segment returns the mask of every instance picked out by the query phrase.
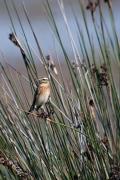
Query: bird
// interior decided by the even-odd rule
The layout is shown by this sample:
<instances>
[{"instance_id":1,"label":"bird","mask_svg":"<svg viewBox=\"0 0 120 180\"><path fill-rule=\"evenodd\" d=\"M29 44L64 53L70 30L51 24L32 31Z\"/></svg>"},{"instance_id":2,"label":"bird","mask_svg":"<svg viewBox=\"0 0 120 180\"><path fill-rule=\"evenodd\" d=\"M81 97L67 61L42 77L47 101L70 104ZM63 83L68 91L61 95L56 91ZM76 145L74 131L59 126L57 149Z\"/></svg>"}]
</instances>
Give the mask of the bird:
<instances>
[{"instance_id":1,"label":"bird","mask_svg":"<svg viewBox=\"0 0 120 180\"><path fill-rule=\"evenodd\" d=\"M33 110L38 111L40 107L41 109L48 101L50 97L50 84L48 78L45 77L41 79L38 79L36 83L37 87L35 92L32 104L29 110L29 113L28 114L31 112L35 111Z\"/></svg>"}]
</instances>

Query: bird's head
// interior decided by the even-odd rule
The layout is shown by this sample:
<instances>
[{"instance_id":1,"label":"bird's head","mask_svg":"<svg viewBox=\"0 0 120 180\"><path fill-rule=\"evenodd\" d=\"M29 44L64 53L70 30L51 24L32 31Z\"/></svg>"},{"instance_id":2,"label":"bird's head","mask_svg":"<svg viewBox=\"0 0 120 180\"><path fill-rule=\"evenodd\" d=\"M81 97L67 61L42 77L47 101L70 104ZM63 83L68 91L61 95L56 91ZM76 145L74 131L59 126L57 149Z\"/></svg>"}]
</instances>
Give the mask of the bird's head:
<instances>
[{"instance_id":1,"label":"bird's head","mask_svg":"<svg viewBox=\"0 0 120 180\"><path fill-rule=\"evenodd\" d=\"M37 86L41 84L49 84L49 82L48 78L44 77L44 78L37 79L35 83L36 83L36 87Z\"/></svg>"}]
</instances>

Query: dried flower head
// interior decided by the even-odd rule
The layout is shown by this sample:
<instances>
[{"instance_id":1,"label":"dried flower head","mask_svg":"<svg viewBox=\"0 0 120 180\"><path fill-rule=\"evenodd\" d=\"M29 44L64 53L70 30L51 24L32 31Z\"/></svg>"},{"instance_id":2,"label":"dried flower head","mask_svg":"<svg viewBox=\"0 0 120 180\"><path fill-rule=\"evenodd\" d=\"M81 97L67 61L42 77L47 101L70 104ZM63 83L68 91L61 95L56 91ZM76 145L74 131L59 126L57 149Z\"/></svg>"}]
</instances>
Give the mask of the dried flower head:
<instances>
[{"instance_id":1,"label":"dried flower head","mask_svg":"<svg viewBox=\"0 0 120 180\"><path fill-rule=\"evenodd\" d=\"M92 16L95 11L97 6L98 6L98 2L95 2L89 1L88 5L86 7L87 11L88 9L89 11L90 9Z\"/></svg>"},{"instance_id":2,"label":"dried flower head","mask_svg":"<svg viewBox=\"0 0 120 180\"><path fill-rule=\"evenodd\" d=\"M109 143L106 133L103 138L102 140L101 138L101 143L103 143L106 147L107 149L109 145Z\"/></svg>"},{"instance_id":3,"label":"dried flower head","mask_svg":"<svg viewBox=\"0 0 120 180\"><path fill-rule=\"evenodd\" d=\"M107 68L105 64L103 64L102 66L101 64L101 68L100 66L101 70L99 78L101 79L99 79L101 83L101 85L109 86L108 85L108 80L109 80L108 76L108 72Z\"/></svg>"},{"instance_id":4,"label":"dried flower head","mask_svg":"<svg viewBox=\"0 0 120 180\"><path fill-rule=\"evenodd\" d=\"M85 62L85 59L83 59L81 65L80 65L82 69L86 72L87 72L87 66Z\"/></svg>"},{"instance_id":5,"label":"dried flower head","mask_svg":"<svg viewBox=\"0 0 120 180\"><path fill-rule=\"evenodd\" d=\"M46 57L48 68L52 71L57 75L58 75L58 72L56 67L53 61L50 56L51 55L47 55Z\"/></svg>"},{"instance_id":6,"label":"dried flower head","mask_svg":"<svg viewBox=\"0 0 120 180\"><path fill-rule=\"evenodd\" d=\"M99 83L99 85L104 86L108 86L108 82L109 78L108 77L107 68L105 64L103 64L102 66L101 64L100 71L99 70L96 66L92 65L91 72L91 73L93 80L94 83Z\"/></svg>"},{"instance_id":7,"label":"dried flower head","mask_svg":"<svg viewBox=\"0 0 120 180\"><path fill-rule=\"evenodd\" d=\"M112 4L111 0L104 0L105 3L108 3L108 5L111 9L112 6Z\"/></svg>"},{"instance_id":8,"label":"dried flower head","mask_svg":"<svg viewBox=\"0 0 120 180\"><path fill-rule=\"evenodd\" d=\"M14 161L9 159L10 158L6 157L6 155L4 153L0 151L0 164L1 164L9 169L13 172L18 176L22 178L24 177L25 178L31 177L30 173L31 174L32 173L24 171L17 161L15 159Z\"/></svg>"},{"instance_id":9,"label":"dried flower head","mask_svg":"<svg viewBox=\"0 0 120 180\"><path fill-rule=\"evenodd\" d=\"M14 33L10 33L9 35L9 39L18 47L20 47L20 43L17 38L17 37Z\"/></svg>"},{"instance_id":10,"label":"dried flower head","mask_svg":"<svg viewBox=\"0 0 120 180\"><path fill-rule=\"evenodd\" d=\"M75 70L79 68L79 65L74 62L72 64L72 68Z\"/></svg>"},{"instance_id":11,"label":"dried flower head","mask_svg":"<svg viewBox=\"0 0 120 180\"><path fill-rule=\"evenodd\" d=\"M94 103L92 99L90 99L89 104L90 106L94 107Z\"/></svg>"},{"instance_id":12,"label":"dried flower head","mask_svg":"<svg viewBox=\"0 0 120 180\"><path fill-rule=\"evenodd\" d=\"M86 150L83 154L85 155L83 156L86 156L89 161L92 162L94 161L94 150L92 146L93 145L88 144Z\"/></svg>"},{"instance_id":13,"label":"dried flower head","mask_svg":"<svg viewBox=\"0 0 120 180\"><path fill-rule=\"evenodd\" d=\"M101 65L100 67L103 72L107 72L107 69L106 64Z\"/></svg>"},{"instance_id":14,"label":"dried flower head","mask_svg":"<svg viewBox=\"0 0 120 180\"><path fill-rule=\"evenodd\" d=\"M91 69L91 73L94 74L98 72L98 70L96 66L97 65L92 64Z\"/></svg>"}]
</instances>

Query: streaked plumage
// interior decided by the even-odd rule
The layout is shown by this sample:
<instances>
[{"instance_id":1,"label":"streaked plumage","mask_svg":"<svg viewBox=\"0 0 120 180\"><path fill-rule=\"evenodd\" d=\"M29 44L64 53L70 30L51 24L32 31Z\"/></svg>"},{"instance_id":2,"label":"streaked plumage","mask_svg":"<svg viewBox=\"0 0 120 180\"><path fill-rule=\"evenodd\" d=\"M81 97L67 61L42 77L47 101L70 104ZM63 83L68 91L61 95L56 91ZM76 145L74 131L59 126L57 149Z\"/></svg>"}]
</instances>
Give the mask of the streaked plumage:
<instances>
[{"instance_id":1,"label":"streaked plumage","mask_svg":"<svg viewBox=\"0 0 120 180\"><path fill-rule=\"evenodd\" d=\"M29 112L31 112L35 110L38 111L40 107L41 108L44 104L46 104L49 98L50 94L50 86L48 78L41 78L43 79L39 79L37 85L37 89L36 89L32 105L31 106Z\"/></svg>"}]
</instances>

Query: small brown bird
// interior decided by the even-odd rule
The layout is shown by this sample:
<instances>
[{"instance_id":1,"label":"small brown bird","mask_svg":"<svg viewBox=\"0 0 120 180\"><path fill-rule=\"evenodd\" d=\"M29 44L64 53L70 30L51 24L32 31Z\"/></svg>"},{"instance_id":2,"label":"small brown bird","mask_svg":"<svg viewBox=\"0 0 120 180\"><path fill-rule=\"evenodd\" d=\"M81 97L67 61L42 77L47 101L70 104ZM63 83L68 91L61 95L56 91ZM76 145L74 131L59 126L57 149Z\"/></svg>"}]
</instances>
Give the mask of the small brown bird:
<instances>
[{"instance_id":1,"label":"small brown bird","mask_svg":"<svg viewBox=\"0 0 120 180\"><path fill-rule=\"evenodd\" d=\"M48 78L41 78L43 79L39 79L37 85L37 89L36 89L32 105L31 106L29 112L31 112L35 110L38 111L40 107L41 109L42 107L42 106L46 104L50 96L50 84Z\"/></svg>"}]
</instances>

